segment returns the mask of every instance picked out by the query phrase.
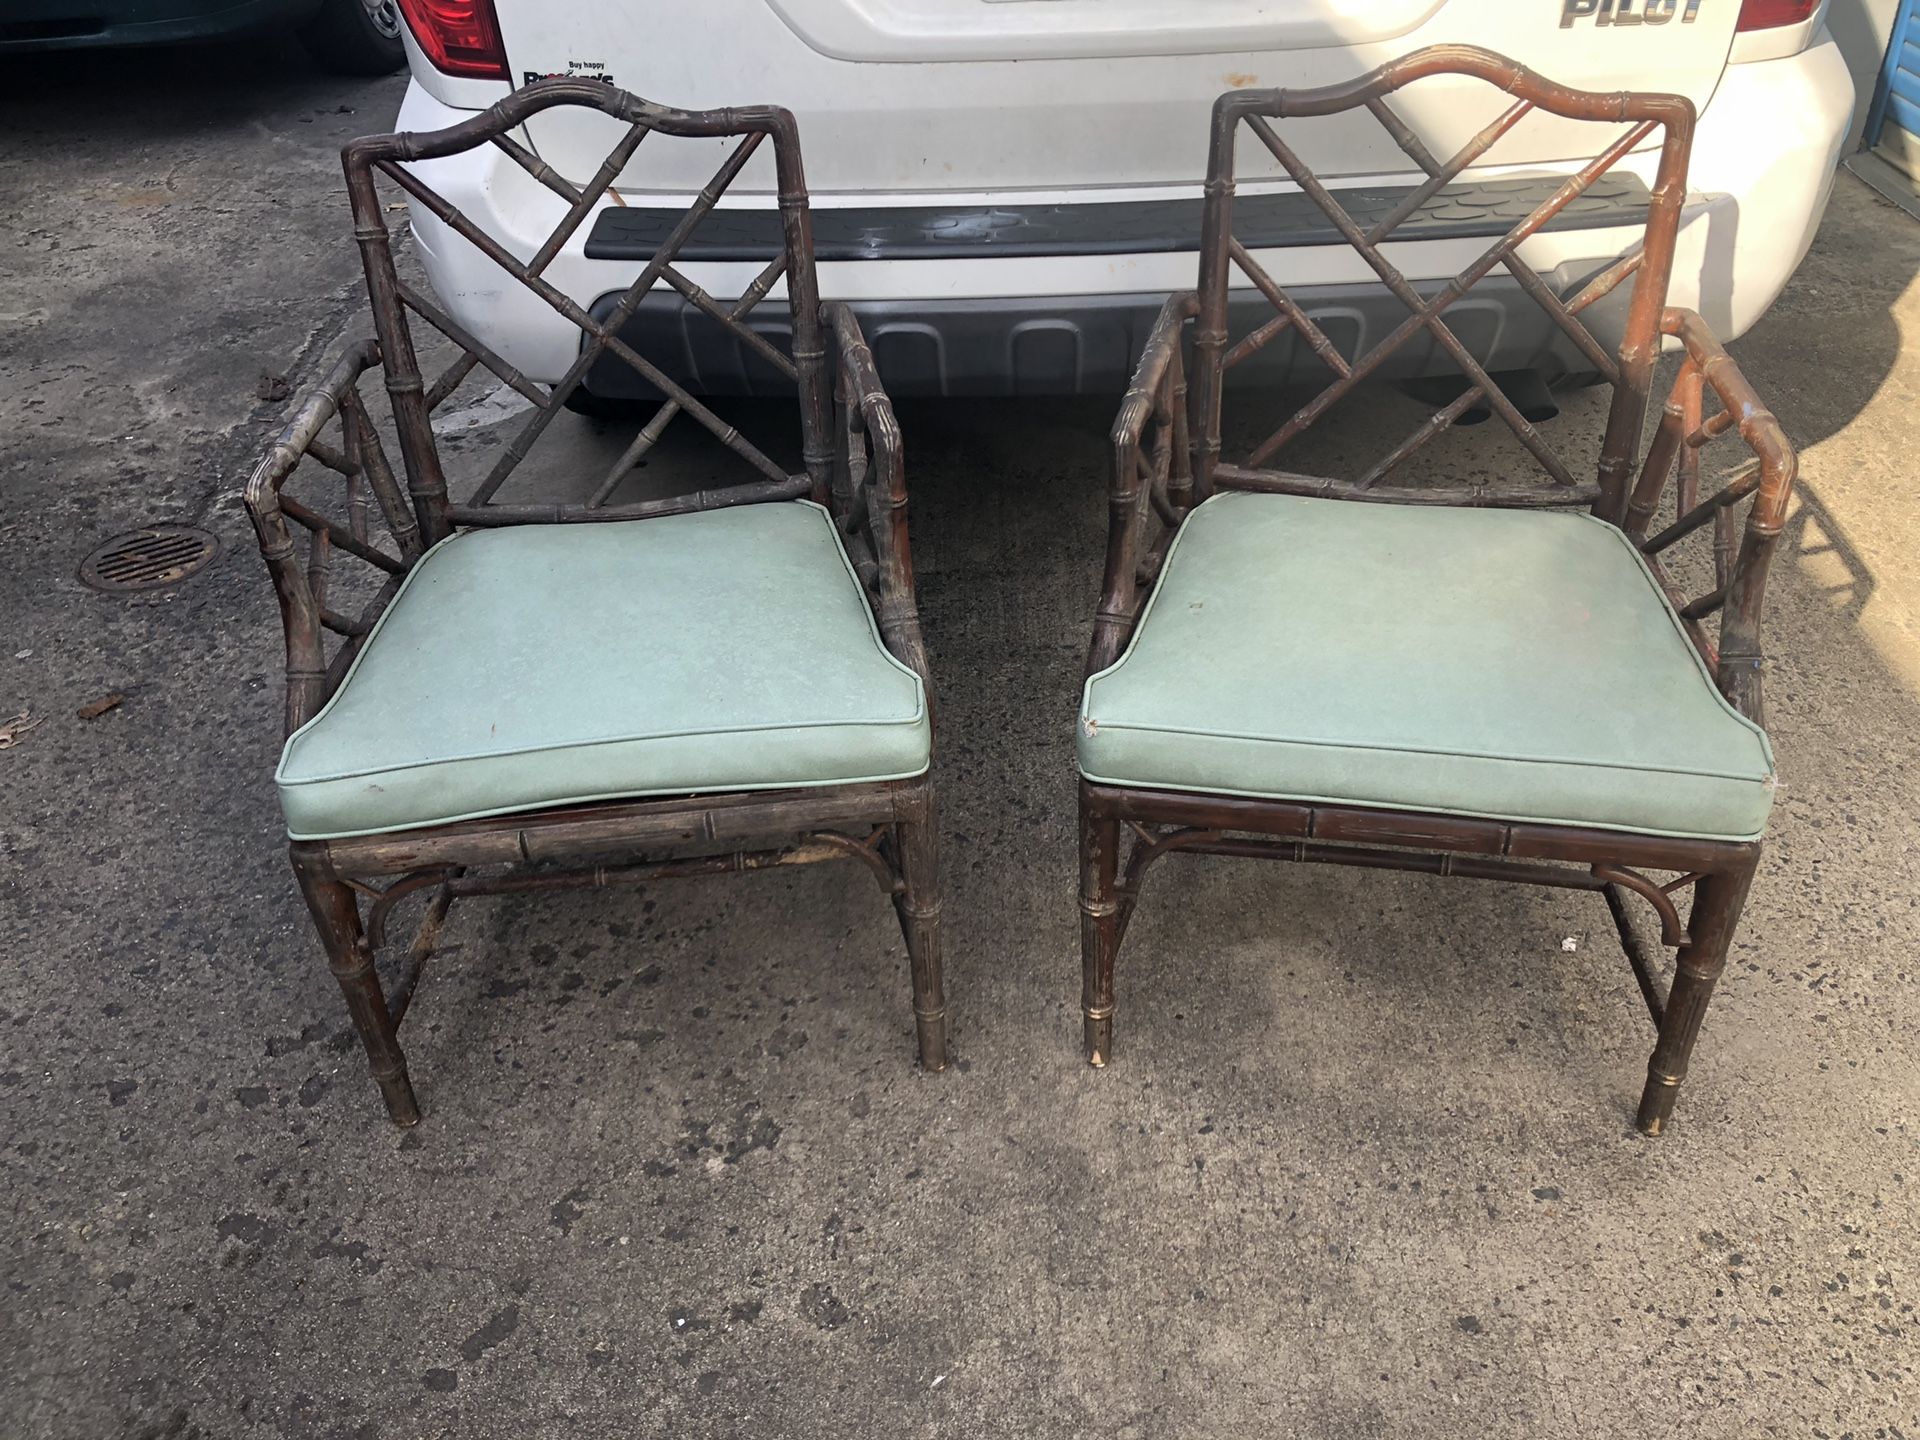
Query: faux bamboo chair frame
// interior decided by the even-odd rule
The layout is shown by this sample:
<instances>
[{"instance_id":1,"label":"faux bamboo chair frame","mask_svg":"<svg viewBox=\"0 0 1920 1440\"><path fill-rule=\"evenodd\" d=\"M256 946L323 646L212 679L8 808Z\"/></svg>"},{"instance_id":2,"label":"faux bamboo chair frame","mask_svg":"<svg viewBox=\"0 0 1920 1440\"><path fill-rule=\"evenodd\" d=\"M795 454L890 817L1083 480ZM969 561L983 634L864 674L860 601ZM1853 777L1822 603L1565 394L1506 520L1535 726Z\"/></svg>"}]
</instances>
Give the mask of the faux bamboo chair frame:
<instances>
[{"instance_id":1,"label":"faux bamboo chair frame","mask_svg":"<svg viewBox=\"0 0 1920 1440\"><path fill-rule=\"evenodd\" d=\"M552 81L522 89L475 118L436 133L369 136L349 143L343 157L378 337L353 345L306 396L247 482L245 498L280 603L287 651L286 733L291 734L326 704L405 576L430 544L467 527L648 519L807 496L828 508L888 649L932 688L915 599L899 429L856 321L847 309L818 302L807 195L793 116L772 106L695 113L664 108L597 83ZM901 781L596 803L356 838L291 843L291 862L392 1120L409 1126L420 1116L398 1035L454 900L471 895L596 888L846 859L867 867L896 907L908 947L919 1058L932 1071L947 1063L934 802L930 776ZM392 179L421 207L583 328L582 356L556 385L536 385L398 275L376 174ZM542 269L599 201L642 139L652 134L743 138L603 325L540 277ZM625 343L617 332L643 296L662 280L793 379L799 399L805 473L791 476ZM586 504L495 504L493 497L603 351L628 363L669 397ZM735 304L724 308L672 268L675 253L756 148L771 140L785 231L784 249ZM565 217L528 262L511 255L403 164L486 145L495 145L568 203ZM535 414L468 498L452 500L430 419L479 366L532 402ZM707 426L761 478L669 499L608 503L619 482L680 412ZM587 105L627 123L628 130L590 183L578 189L546 167L510 133L531 115L558 105ZM375 965L395 905L416 895L426 903L398 982L386 988ZM788 356L739 322L784 276L794 344ZM334 606L329 565L340 554L368 566L381 582L369 602L351 614ZM407 484L404 495L359 382L372 370L383 373ZM459 349L456 361L430 384L423 381L409 315L425 320ZM334 479L334 505L289 492L316 474Z\"/></svg>"},{"instance_id":2,"label":"faux bamboo chair frame","mask_svg":"<svg viewBox=\"0 0 1920 1440\"><path fill-rule=\"evenodd\" d=\"M1127 647L1174 535L1192 507L1220 489L1322 496L1353 502L1582 507L1622 528L1645 556L1722 692L1740 713L1763 723L1761 615L1769 566L1796 474L1796 456L1776 421L1697 314L1665 307L1684 199L1695 112L1682 96L1578 93L1473 47L1437 47L1402 58L1350 83L1311 91L1231 91L1214 106L1198 291L1172 296L1162 310L1112 431L1109 547L1087 673L1105 670ZM1332 805L1291 803L1099 785L1080 782L1085 1045L1094 1066L1112 1057L1115 960L1149 868L1167 853L1223 854L1482 878L1596 892L1606 901L1658 1035L1637 1117L1641 1130L1658 1135L1668 1122L1760 856L1760 846ZM1431 297L1420 296L1378 249L1392 230L1484 154L1534 107L1558 116L1626 125L1626 132L1457 278ZM1364 356L1345 357L1232 235L1235 137L1244 124L1410 309L1410 320ZM1443 323L1445 308L1498 266L1509 271L1615 388L1595 482L1581 485ZM1259 468L1422 330L1458 359L1470 387L1366 475L1352 481ZM1518 258L1519 244L1657 129L1663 132L1644 243L1565 300ZM1365 107L1430 178L1370 233L1363 233L1268 120L1319 117ZM1221 458L1222 381L1227 369L1292 328L1334 372L1334 382L1238 464ZM1507 490L1382 485L1390 473L1484 397L1547 472L1546 482ZM1402 87L1438 74L1474 76L1514 96L1517 102L1448 161L1439 162L1387 103ZM1275 307L1276 316L1233 344L1226 328L1229 269L1236 264ZM1681 541L1712 529L1712 588L1689 598L1663 560ZM1619 353L1607 354L1578 316L1631 277L1634 283ZM1654 366L1666 338L1683 352L1676 380L1650 445L1641 450ZM1753 457L1703 496L1701 450L1735 430ZM1630 895L1648 902L1659 921L1659 947L1643 938L1629 911ZM1659 979L1661 945L1679 952L1670 984ZM1670 493L1673 519L1649 534ZM1692 890L1691 914L1683 920L1675 898Z\"/></svg>"}]
</instances>

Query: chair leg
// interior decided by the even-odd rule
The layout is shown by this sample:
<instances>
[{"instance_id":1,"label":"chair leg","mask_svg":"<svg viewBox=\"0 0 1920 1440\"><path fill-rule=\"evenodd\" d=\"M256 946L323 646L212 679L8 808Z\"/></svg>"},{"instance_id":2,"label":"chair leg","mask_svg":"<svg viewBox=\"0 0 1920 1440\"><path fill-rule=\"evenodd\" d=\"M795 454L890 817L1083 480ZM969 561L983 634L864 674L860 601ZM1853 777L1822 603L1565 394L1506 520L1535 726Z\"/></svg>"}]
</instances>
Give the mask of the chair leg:
<instances>
[{"instance_id":1,"label":"chair leg","mask_svg":"<svg viewBox=\"0 0 1920 1440\"><path fill-rule=\"evenodd\" d=\"M339 985L368 1058L370 1071L381 1091L390 1119L400 1127L415 1125L421 1119L403 1055L363 928L354 891L335 876L321 848L295 844L291 850L293 866L328 958L329 967Z\"/></svg>"},{"instance_id":2,"label":"chair leg","mask_svg":"<svg viewBox=\"0 0 1920 1440\"><path fill-rule=\"evenodd\" d=\"M1106 1066L1112 1055L1114 999L1114 966L1120 938L1118 884L1119 820L1096 812L1082 784L1081 791L1081 886L1084 1042L1089 1063L1096 1068Z\"/></svg>"},{"instance_id":3,"label":"chair leg","mask_svg":"<svg viewBox=\"0 0 1920 1440\"><path fill-rule=\"evenodd\" d=\"M1661 1135L1670 1121L1715 984L1722 973L1753 876L1752 865L1742 871L1711 874L1698 882L1689 921L1689 943L1680 950L1637 1117L1638 1129L1650 1136Z\"/></svg>"},{"instance_id":4,"label":"chair leg","mask_svg":"<svg viewBox=\"0 0 1920 1440\"><path fill-rule=\"evenodd\" d=\"M894 846L904 886L895 902L909 954L919 1060L925 1070L936 1072L946 1069L946 1020L941 945L941 912L937 865L938 850L931 785L921 784L902 800L902 818L893 827Z\"/></svg>"}]
</instances>

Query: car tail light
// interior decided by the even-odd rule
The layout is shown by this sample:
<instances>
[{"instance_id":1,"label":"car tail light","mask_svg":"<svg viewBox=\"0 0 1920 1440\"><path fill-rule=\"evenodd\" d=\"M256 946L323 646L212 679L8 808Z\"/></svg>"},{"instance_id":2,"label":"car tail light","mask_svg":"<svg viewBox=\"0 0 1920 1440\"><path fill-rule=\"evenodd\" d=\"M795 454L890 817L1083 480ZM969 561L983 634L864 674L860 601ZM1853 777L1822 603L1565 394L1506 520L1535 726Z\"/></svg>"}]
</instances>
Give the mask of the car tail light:
<instances>
[{"instance_id":1,"label":"car tail light","mask_svg":"<svg viewBox=\"0 0 1920 1440\"><path fill-rule=\"evenodd\" d=\"M1812 17L1819 7L1820 0L1744 0L1736 29L1743 32L1775 28L1803 23Z\"/></svg>"},{"instance_id":2,"label":"car tail light","mask_svg":"<svg viewBox=\"0 0 1920 1440\"><path fill-rule=\"evenodd\" d=\"M448 75L495 80L511 80L492 0L399 0L400 7L420 48L435 68Z\"/></svg>"}]
</instances>

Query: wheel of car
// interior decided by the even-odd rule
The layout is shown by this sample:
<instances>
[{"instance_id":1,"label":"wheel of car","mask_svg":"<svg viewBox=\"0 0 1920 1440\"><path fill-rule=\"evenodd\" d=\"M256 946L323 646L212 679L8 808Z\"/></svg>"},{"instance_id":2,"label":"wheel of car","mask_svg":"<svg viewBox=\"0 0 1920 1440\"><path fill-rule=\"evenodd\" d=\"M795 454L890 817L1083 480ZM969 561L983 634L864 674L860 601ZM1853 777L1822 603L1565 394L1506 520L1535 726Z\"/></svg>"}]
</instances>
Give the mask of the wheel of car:
<instances>
[{"instance_id":1,"label":"wheel of car","mask_svg":"<svg viewBox=\"0 0 1920 1440\"><path fill-rule=\"evenodd\" d=\"M1553 382L1550 388L1556 393L1566 393L1595 387L1608 382L1606 376L1597 371L1573 371L1565 374Z\"/></svg>"},{"instance_id":2,"label":"wheel of car","mask_svg":"<svg viewBox=\"0 0 1920 1440\"><path fill-rule=\"evenodd\" d=\"M612 421L627 421L651 416L660 407L661 400L648 401L636 398L607 397L594 394L582 385L571 391L562 402L566 410L592 419Z\"/></svg>"},{"instance_id":3,"label":"wheel of car","mask_svg":"<svg viewBox=\"0 0 1920 1440\"><path fill-rule=\"evenodd\" d=\"M301 32L302 43L326 68L343 74L378 75L394 72L405 63L405 51L401 35L402 20L396 0L321 0L320 10Z\"/></svg>"}]
</instances>

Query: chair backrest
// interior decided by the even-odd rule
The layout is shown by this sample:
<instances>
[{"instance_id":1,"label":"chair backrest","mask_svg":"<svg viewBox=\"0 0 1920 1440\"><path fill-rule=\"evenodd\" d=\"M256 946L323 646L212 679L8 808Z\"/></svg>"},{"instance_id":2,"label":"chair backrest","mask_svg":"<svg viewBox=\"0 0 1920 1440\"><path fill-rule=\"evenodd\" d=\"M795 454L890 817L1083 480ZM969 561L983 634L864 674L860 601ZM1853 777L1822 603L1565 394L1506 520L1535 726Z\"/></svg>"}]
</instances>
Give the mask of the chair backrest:
<instances>
[{"instance_id":1,"label":"chair backrest","mask_svg":"<svg viewBox=\"0 0 1920 1440\"><path fill-rule=\"evenodd\" d=\"M1220 481L1259 488L1455 504L1584 505L1620 524L1645 418L1681 218L1695 117L1690 101L1673 95L1581 92L1553 83L1491 52L1459 45L1419 51L1347 84L1309 90L1232 91L1214 106L1204 218L1190 400L1196 497L1205 498ZM1392 294L1409 308L1406 320L1364 354L1345 356L1235 235L1236 141L1244 125ZM1448 308L1495 270L1505 270L1615 392L1596 483L1584 486L1445 321ZM1382 245L1474 164L1498 164L1497 144L1534 111L1622 128L1590 162L1559 184L1476 260L1441 287L1414 284L1387 258ZM1261 467L1416 337L1429 339L1457 365L1468 389L1357 479L1346 483ZM1519 259L1518 250L1658 131L1661 141L1642 245L1566 296ZM1361 108L1368 110L1427 179L1364 226L1311 170L1270 121L1326 117ZM1546 482L1500 492L1418 491L1380 485L1396 468L1478 403L1504 420L1546 474ZM1221 455L1222 397L1226 373L1291 330L1332 372L1331 383L1243 457L1230 461ZM1388 103L1391 96L1423 79L1440 75L1473 76L1514 97L1512 105L1443 162ZM1229 334L1229 290L1236 267L1273 306L1274 316L1237 339ZM1632 288L1618 351L1600 343L1580 316L1631 278Z\"/></svg>"},{"instance_id":2,"label":"chair backrest","mask_svg":"<svg viewBox=\"0 0 1920 1440\"><path fill-rule=\"evenodd\" d=\"M759 482L729 488L724 503L809 496L825 504L830 491L832 381L815 274L811 222L796 125L790 112L772 105L693 112L657 105L599 82L561 79L530 84L471 119L439 131L367 136L345 146L343 161L400 448L422 543L431 544L461 526L636 518L659 511L661 502L609 504L610 497L678 413L688 414L761 475ZM381 180L389 181L448 231L581 330L584 344L564 375L548 386L534 382L396 270ZM600 319L546 277L547 269L598 207L642 142L653 136L739 140L630 286ZM646 296L663 283L794 384L798 392L805 474L792 475L632 346L622 332ZM507 504L495 500L502 486L602 357L623 363L666 399L584 503ZM719 302L675 268L676 255L763 143L772 144L784 245L735 302ZM481 227L409 167L491 145L553 195L561 214L545 240L524 259ZM478 366L490 372L534 406L534 413L467 497L451 498L430 417ZM579 186L555 172L512 134L534 114L562 105L597 109L626 126L591 179ZM783 278L791 321L791 354L745 322L749 313ZM424 381L411 322L416 316L451 341L459 357L431 382Z\"/></svg>"}]
</instances>

